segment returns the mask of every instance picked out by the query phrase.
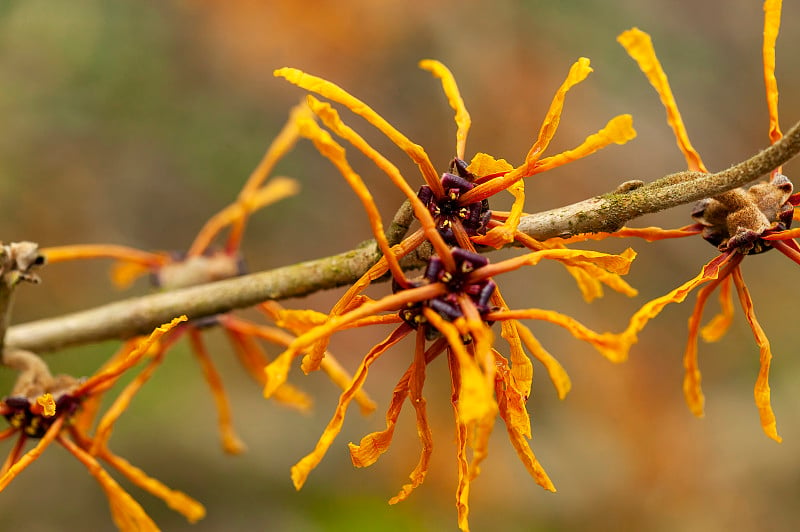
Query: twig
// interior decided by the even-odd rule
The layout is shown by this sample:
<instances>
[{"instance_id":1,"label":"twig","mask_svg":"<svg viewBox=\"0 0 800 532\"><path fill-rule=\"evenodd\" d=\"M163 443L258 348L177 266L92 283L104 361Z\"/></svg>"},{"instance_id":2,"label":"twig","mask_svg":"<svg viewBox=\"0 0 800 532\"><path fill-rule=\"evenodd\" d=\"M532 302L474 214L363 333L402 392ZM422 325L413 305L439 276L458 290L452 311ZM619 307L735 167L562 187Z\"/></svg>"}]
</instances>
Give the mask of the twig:
<instances>
[{"instance_id":1,"label":"twig","mask_svg":"<svg viewBox=\"0 0 800 532\"><path fill-rule=\"evenodd\" d=\"M62 347L143 334L180 313L197 318L253 305L266 300L303 296L320 290L350 284L360 277L380 256L374 241L368 241L355 250L334 256L199 286L120 301L85 311L10 327L6 335L6 344L38 352L51 351ZM621 192L614 192L553 210L526 216L520 225L520 230L537 239L546 239L562 235L616 230L633 218L716 195L754 180L785 163L800 152L800 122L790 129L782 140L740 164L720 173L678 172L637 188L627 187ZM394 244L406 233L412 219L406 206L400 209L387 233ZM404 267L420 267L425 257L424 249L418 255L405 258Z\"/></svg>"},{"instance_id":2,"label":"twig","mask_svg":"<svg viewBox=\"0 0 800 532\"><path fill-rule=\"evenodd\" d=\"M706 173L685 171L672 174L627 192L615 192L592 198L570 205L524 217L519 226L520 231L540 240L582 233L601 232L612 232L619 229L627 222L642 215L656 212L716 195L751 182L787 162L800 152L800 122L792 127L781 140L752 157L724 171L716 173Z\"/></svg>"}]
</instances>

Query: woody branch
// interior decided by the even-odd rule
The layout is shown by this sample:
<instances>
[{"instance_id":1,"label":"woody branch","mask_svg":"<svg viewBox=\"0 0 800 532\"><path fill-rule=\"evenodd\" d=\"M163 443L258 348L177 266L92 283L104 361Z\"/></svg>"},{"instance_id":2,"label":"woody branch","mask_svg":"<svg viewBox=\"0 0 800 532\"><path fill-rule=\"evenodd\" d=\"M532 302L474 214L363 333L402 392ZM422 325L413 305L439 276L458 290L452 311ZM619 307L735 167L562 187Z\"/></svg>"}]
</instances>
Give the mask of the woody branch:
<instances>
[{"instance_id":1,"label":"woody branch","mask_svg":"<svg viewBox=\"0 0 800 532\"><path fill-rule=\"evenodd\" d=\"M56 350L63 347L143 334L179 314L199 318L253 305L266 300L277 300L307 295L317 291L354 283L381 256L373 240L355 249L341 254L189 288L122 300L88 310L9 327L4 340L8 346L40 352ZM800 152L800 122L792 127L781 140L746 160L719 173L677 172L635 188L629 187L552 210L524 216L519 226L521 232L540 240L566 235L617 230L632 219L717 195L755 180L787 162ZM403 238L413 218L408 207L399 210L388 232L391 243L397 243ZM426 258L423 250L405 259L404 268L420 267Z\"/></svg>"}]
</instances>

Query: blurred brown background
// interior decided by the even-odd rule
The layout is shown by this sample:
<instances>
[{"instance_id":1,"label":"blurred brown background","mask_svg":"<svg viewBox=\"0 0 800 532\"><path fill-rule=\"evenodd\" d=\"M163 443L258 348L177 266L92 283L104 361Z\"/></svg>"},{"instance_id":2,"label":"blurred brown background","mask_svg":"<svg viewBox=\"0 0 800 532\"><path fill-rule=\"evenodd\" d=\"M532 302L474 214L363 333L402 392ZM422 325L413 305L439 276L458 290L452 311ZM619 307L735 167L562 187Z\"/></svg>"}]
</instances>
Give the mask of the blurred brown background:
<instances>
[{"instance_id":1,"label":"blurred brown background","mask_svg":"<svg viewBox=\"0 0 800 532\"><path fill-rule=\"evenodd\" d=\"M473 119L467 157L481 150L519 164L535 136L553 93L577 56L590 56L596 73L569 93L560 129L548 153L573 147L617 113L632 112L639 138L529 181L527 211L547 209L605 192L627 179L650 180L684 167L656 94L614 38L633 25L651 32L695 145L711 170L724 168L764 148L768 142L761 60L762 9L759 1L432 1L425 2L317 1L58 2L5 0L0 7L0 239L37 241L43 246L90 242L119 243L146 249L182 249L210 214L231 201L302 92L271 75L273 68L292 65L335 81L365 100L426 150L443 171L454 152L454 123L437 81L415 66L420 58L438 58L453 70ZM642 333L629 362L615 367L556 327L535 325L541 340L570 371L575 389L560 402L539 366L529 407L534 420L533 448L560 492L544 493L527 475L498 425L482 475L472 485L470 521L474 530L789 530L800 520L800 391L793 303L799 297L797 265L774 252L745 260L744 273L775 354L771 384L782 445L763 436L752 396L759 354L740 309L732 329L720 343L699 347L707 402L705 419L695 420L684 405L681 386L686 324L694 299L668 309ZM298 415L261 399L259 387L247 379L218 332L208 335L232 398L236 425L251 450L241 457L225 457L219 449L213 406L197 366L182 342L118 425L111 447L172 487L185 490L205 503L210 515L191 530L455 530L453 430L446 366L433 364L426 387L437 448L427 481L409 500L391 508L385 503L405 481L419 453L412 416L403 415L392 451L368 471L353 470L345 444L381 427L390 391L408 363L411 345L390 352L372 371L366 387L381 406L369 419L352 411L339 438L299 495L289 481L289 467L313 446L333 410L336 392L322 376L295 374L294 382L312 392L318 404L311 415ZM330 165L302 140L276 172L301 181L303 192L254 216L244 248L252 271L342 252L369 236L368 225L351 193ZM637 306L692 277L715 251L699 239L655 244L632 242L640 253L629 279L643 297L631 301L615 293L586 306L563 268L547 263L502 281L511 306L551 308L575 315L597 330L620 330ZM56 445L0 496L0 530L107 530L113 528L102 491L71 456ZM80 309L149 290L144 282L122 295L111 287L105 261L53 265L42 272L44 284L20 289L13 319L16 323ZM800 45L800 6L786 2L777 60L784 130L800 117L800 72L794 52ZM54 371L90 374L115 347L110 343L51 355ZM387 220L401 199L383 175L353 153L351 160L371 185ZM351 369L384 331L342 335L332 347ZM191 528L156 500L130 486L130 491L166 531ZM419 176L403 155L359 119L347 120L385 152L415 184ZM688 223L688 206L634 222L675 227ZM288 304L327 310L339 293L333 291ZM0 370L0 385L7 390L14 375ZM611 241L596 247L617 252L625 243ZM784 167L790 178L797 162Z\"/></svg>"}]
</instances>

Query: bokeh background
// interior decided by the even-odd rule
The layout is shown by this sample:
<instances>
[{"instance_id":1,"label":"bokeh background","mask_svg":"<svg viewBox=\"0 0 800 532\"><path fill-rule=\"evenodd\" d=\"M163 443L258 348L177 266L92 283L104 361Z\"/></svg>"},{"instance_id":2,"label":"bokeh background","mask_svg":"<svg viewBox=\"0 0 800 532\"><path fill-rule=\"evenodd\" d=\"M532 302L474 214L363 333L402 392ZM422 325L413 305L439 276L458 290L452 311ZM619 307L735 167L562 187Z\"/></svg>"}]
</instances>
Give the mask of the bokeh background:
<instances>
[{"instance_id":1,"label":"bokeh background","mask_svg":"<svg viewBox=\"0 0 800 532\"><path fill-rule=\"evenodd\" d=\"M610 190L626 179L650 180L685 167L654 92L614 38L634 25L651 32L695 145L711 169L723 169L768 145L761 61L762 10L760 1L527 0L410 2L257 0L136 2L5 0L0 3L0 238L52 245L108 242L148 249L184 249L207 217L232 200L302 92L271 75L274 67L295 66L335 81L365 100L425 149L443 171L453 154L455 126L437 81L415 66L420 58L438 58L453 70L474 120L467 154L484 151L519 164L534 138L552 95L575 58L589 56L596 72L571 92L551 153L572 147L618 113L633 113L638 139L533 179L528 185L527 211L545 210ZM615 367L556 327L533 324L541 340L569 370L575 388L560 402L540 367L529 404L534 424L533 448L560 491L545 493L530 480L498 425L482 475L472 484L470 521L474 530L789 530L800 520L800 376L793 304L800 295L797 266L775 252L745 260L744 273L776 355L772 375L773 402L784 443L776 444L762 434L752 396L759 355L741 311L724 340L699 347L707 402L705 419L695 419L684 405L681 386L686 323L694 298L669 308L642 333L629 362ZM434 463L426 481L404 504L387 505L416 463L418 448L412 415L403 415L392 450L369 470L353 469L345 445L380 427L392 388L409 361L410 344L390 352L373 369L366 387L381 406L367 419L353 409L337 441L299 494L289 480L289 467L312 448L332 412L337 393L322 376L293 374L294 382L315 396L315 411L303 416L263 400L217 332L207 335L233 401L235 422L250 452L234 458L220 452L212 402L195 361L181 342L118 425L111 448L171 486L188 492L206 504L209 516L192 527L151 497L122 482L165 530L455 530L453 428L445 363L432 364L426 387L435 440ZM347 250L370 236L366 219L339 175L303 140L277 170L302 182L303 193L264 210L251 220L244 249L251 270L262 270ZM587 306L562 267L544 264L503 281L511 305L551 308L574 315L597 330L620 330L637 306L692 277L716 251L699 239L651 244L631 242L641 252L628 279L642 294L634 301L613 293ZM56 445L0 495L0 530L112 530L103 492L71 456ZM13 317L15 323L52 316L149 291L145 281L122 294L110 286L107 261L48 266L41 285L21 288ZM794 52L800 45L800 5L786 2L777 54L781 114L786 130L800 115L800 72ZM116 347L112 342L49 354L54 371L90 375ZM371 186L387 220L401 200L383 176L353 152L351 160ZM339 335L332 348L350 369L384 332ZM369 126L352 116L348 121L400 166L412 183L420 183L414 165ZM689 222L687 206L637 220L633 225L681 226ZM330 291L286 304L327 310L340 292ZM9 390L14 376L0 369L0 386ZM627 243L607 242L596 248L618 252ZM797 162L784 167L790 178Z\"/></svg>"}]
</instances>

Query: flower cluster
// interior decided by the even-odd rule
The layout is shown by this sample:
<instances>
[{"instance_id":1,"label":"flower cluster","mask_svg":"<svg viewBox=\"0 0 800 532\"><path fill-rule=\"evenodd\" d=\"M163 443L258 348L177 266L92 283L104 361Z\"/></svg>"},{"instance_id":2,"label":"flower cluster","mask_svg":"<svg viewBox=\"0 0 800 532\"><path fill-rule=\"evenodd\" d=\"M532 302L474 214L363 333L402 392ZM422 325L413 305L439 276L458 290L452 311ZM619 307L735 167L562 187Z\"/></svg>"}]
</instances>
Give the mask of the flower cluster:
<instances>
[{"instance_id":1,"label":"flower cluster","mask_svg":"<svg viewBox=\"0 0 800 532\"><path fill-rule=\"evenodd\" d=\"M556 132L567 91L590 73L589 61L582 57L573 67L554 98L538 136L521 165L516 166L479 152L468 165L464 160L466 138L471 122L451 72L439 62L425 59L419 65L441 79L444 91L456 114L456 155L440 178L424 150L401 133L366 104L329 81L287 67L274 74L341 105L368 121L397 145L419 166L424 182L416 191L389 160L379 153L342 120L333 106L308 95L308 104L327 130L309 118L300 129L334 165L361 199L383 258L344 294L328 315L287 310L279 324L304 323L314 326L298 337L266 370L265 396L270 397L285 381L293 359L306 351L301 368L307 372L318 369L331 335L340 330L377 324L396 324L396 328L364 356L349 387L341 395L336 410L313 451L292 467L292 479L299 490L340 432L348 405L362 388L372 363L408 335L415 334L415 352L410 366L395 387L386 416L386 430L366 435L359 443L348 446L355 467L371 466L389 447L403 403L408 399L415 411L421 452L418 464L391 504L404 500L425 480L434 442L422 390L426 366L442 354L446 357L451 376L451 395L456 427L458 482L456 493L459 528L468 529L468 488L487 452L488 439L497 415L504 421L512 444L531 475L544 489L555 489L527 442L532 432L526 405L532 386L532 363L525 351L544 364L561 398L571 388L567 373L520 320L545 320L565 328L577 338L589 343L611 360L619 348L615 335L594 332L568 316L546 309L509 310L495 280L500 275L547 259L561 262L577 280L587 300L601 294L601 283L630 296L637 293L622 279L635 255L630 249L620 255L568 249L563 244L543 244L516 230L524 204L524 179L592 153L611 143L623 143L635 136L629 115L618 116L576 148L547 158L540 157ZM406 196L421 227L393 247L387 240L379 213L362 178L348 165L344 149L331 137L330 130L372 160ZM524 255L494 263L477 252L476 245L502 246L515 241L529 250ZM420 277L407 278L400 260L427 242L433 250ZM391 271L394 292L376 301L363 294L367 285ZM511 211L501 214L490 209L489 198L506 189L515 197ZM509 356L496 349L492 324L500 321L501 336L508 342Z\"/></svg>"},{"instance_id":2,"label":"flower cluster","mask_svg":"<svg viewBox=\"0 0 800 532\"><path fill-rule=\"evenodd\" d=\"M204 517L206 511L201 504L179 491L172 490L111 451L107 445L113 426L153 367L152 359L141 373L127 385L99 421L91 434L102 394L117 382L119 378L149 354L163 335L187 318L184 316L158 328L147 338L126 343L107 365L89 378L77 379L68 375L51 375L45 364L35 355L27 351L7 349L4 358L5 363L22 371L10 395L0 400L0 413L9 423L9 428L0 432L0 441L17 435L17 439L0 470L0 491L4 490L12 480L41 455L52 442L56 441L80 461L101 486L107 496L114 522L122 530L154 531L159 529L137 502L101 466L98 459L107 463L135 485L161 499L171 508L185 516L192 523ZM39 440L35 446L23 454L27 440Z\"/></svg>"},{"instance_id":3,"label":"flower cluster","mask_svg":"<svg viewBox=\"0 0 800 532\"><path fill-rule=\"evenodd\" d=\"M683 388L687 404L694 415L703 416L704 403L697 357L697 340L700 335L707 341L715 341L724 335L732 320L733 310L731 284L735 287L737 295L760 351L760 369L755 383L754 396L763 430L772 440L781 441L771 405L768 379L772 356L770 343L756 317L751 297L741 273L740 265L745 257L776 249L794 261L800 263L800 247L793 239L799 232L790 228L800 197L792 195L793 185L778 167L767 181L755 184L746 189L738 188L698 202L691 213L696 223L676 231L663 231L654 227L639 234L651 240L699 234L721 253L708 262L697 276L668 293L645 304L631 317L628 327L620 336L625 347L620 354L624 358L629 347L636 342L638 332L669 303L682 302L694 288L700 287L694 309L689 321L689 333L684 358L685 374ZM621 34L618 40L640 67L656 90L667 111L667 118L690 170L706 172L706 167L692 145L661 65L657 58L649 35L635 28ZM769 119L769 138L773 143L781 138L777 109L778 94L774 71L775 65L775 47L780 21L781 1L767 0L764 4L765 17L764 28L763 59ZM722 312L701 329L700 322L708 298L718 288Z\"/></svg>"}]
</instances>

